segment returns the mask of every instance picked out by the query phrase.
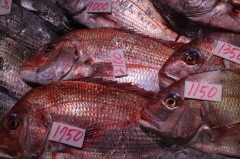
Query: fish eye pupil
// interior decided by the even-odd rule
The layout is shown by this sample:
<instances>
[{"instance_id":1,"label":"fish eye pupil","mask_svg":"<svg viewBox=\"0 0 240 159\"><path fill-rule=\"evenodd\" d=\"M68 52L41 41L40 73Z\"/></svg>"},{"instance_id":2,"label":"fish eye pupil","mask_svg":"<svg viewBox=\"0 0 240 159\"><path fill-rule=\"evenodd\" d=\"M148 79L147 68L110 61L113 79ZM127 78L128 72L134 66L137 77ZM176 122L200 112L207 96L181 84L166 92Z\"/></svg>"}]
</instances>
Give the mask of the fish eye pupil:
<instances>
[{"instance_id":1,"label":"fish eye pupil","mask_svg":"<svg viewBox=\"0 0 240 159\"><path fill-rule=\"evenodd\" d=\"M188 62L194 62L195 60L196 59L192 56L188 56L187 58Z\"/></svg>"},{"instance_id":2,"label":"fish eye pupil","mask_svg":"<svg viewBox=\"0 0 240 159\"><path fill-rule=\"evenodd\" d=\"M172 105L176 102L172 99L169 99L167 102L168 104Z\"/></svg>"},{"instance_id":3,"label":"fish eye pupil","mask_svg":"<svg viewBox=\"0 0 240 159\"><path fill-rule=\"evenodd\" d=\"M48 46L44 49L47 51L51 51L52 49L52 47L50 46Z\"/></svg>"},{"instance_id":4,"label":"fish eye pupil","mask_svg":"<svg viewBox=\"0 0 240 159\"><path fill-rule=\"evenodd\" d=\"M12 127L16 126L16 121L10 121L10 126Z\"/></svg>"}]
</instances>

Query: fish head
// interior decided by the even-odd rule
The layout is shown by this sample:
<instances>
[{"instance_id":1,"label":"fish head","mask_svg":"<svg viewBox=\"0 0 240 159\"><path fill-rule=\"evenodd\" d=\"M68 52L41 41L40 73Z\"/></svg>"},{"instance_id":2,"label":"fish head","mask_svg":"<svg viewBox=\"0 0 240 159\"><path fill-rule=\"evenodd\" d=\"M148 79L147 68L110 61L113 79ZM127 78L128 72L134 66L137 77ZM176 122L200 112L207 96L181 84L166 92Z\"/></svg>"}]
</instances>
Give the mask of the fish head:
<instances>
[{"instance_id":1,"label":"fish head","mask_svg":"<svg viewBox=\"0 0 240 159\"><path fill-rule=\"evenodd\" d=\"M178 12L182 13L188 16L200 14L200 13L203 14L208 11L212 9L219 1L220 0L210 0L212 1L206 0L167 0L166 2L168 6L177 11Z\"/></svg>"},{"instance_id":2,"label":"fish head","mask_svg":"<svg viewBox=\"0 0 240 159\"><path fill-rule=\"evenodd\" d=\"M49 43L44 45L37 50L32 57L29 58L22 66L20 74L22 78L26 81L31 83L46 84L53 82L59 81L69 74L71 74L72 69L74 66L74 71L79 70L78 75L79 79L81 77L90 76L94 71L93 67L90 63L86 62L88 59L88 55L83 52L83 48L81 46L81 39L73 35L69 36L65 35L67 36L60 37ZM76 62L78 64L76 67ZM88 71L87 73L83 71Z\"/></svg>"},{"instance_id":3,"label":"fish head","mask_svg":"<svg viewBox=\"0 0 240 159\"><path fill-rule=\"evenodd\" d=\"M141 126L145 129L158 135L174 143L183 144L191 139L195 134L200 126L202 122L201 107L201 102L197 100L188 100L184 99L184 83L185 79L178 81L177 82L162 90L155 95L150 102L145 105L141 110L140 115L141 113L141 118L139 122Z\"/></svg>"},{"instance_id":4,"label":"fish head","mask_svg":"<svg viewBox=\"0 0 240 159\"><path fill-rule=\"evenodd\" d=\"M24 103L18 102L2 120L0 124L0 141L1 139L0 148L0 158L34 158L40 155L44 148L46 141L45 139L49 131L48 126L44 120L45 114L38 111L34 112L28 105L28 103Z\"/></svg>"},{"instance_id":5,"label":"fish head","mask_svg":"<svg viewBox=\"0 0 240 159\"><path fill-rule=\"evenodd\" d=\"M224 64L223 59L219 57L213 55L213 53L217 44L217 41L216 36L207 36L201 39L196 39L187 44L184 45L175 51L164 64L161 68L159 72L159 82L160 88L164 88L168 86L174 82L177 81L182 78L192 74L208 71L212 70L221 69L225 67Z\"/></svg>"}]
</instances>

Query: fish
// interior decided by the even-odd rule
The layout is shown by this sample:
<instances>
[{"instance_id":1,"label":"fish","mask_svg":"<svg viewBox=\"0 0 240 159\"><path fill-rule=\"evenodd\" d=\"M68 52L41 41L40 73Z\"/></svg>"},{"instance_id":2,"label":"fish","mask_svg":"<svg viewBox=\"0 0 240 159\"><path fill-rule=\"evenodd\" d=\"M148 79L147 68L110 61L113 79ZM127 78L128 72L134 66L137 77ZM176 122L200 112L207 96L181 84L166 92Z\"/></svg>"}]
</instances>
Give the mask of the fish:
<instances>
[{"instance_id":1,"label":"fish","mask_svg":"<svg viewBox=\"0 0 240 159\"><path fill-rule=\"evenodd\" d=\"M20 99L4 117L1 121L0 126L0 158L42 158L52 156L60 156L64 157L71 156L74 158L96 159L103 158L117 159L124 158L134 159L143 158L147 158L158 153L162 148L163 138L155 137L153 133L142 131L138 124L140 108L150 99L130 93L126 91L103 85L77 81L61 81L38 87L31 90ZM56 122L84 129L86 130L83 146L82 148L77 148L49 140L49 135L53 122Z\"/></svg>"},{"instance_id":2,"label":"fish","mask_svg":"<svg viewBox=\"0 0 240 159\"><path fill-rule=\"evenodd\" d=\"M240 114L239 96L240 98L239 90L240 76L239 72L232 70L217 70L190 75L183 78L158 92L140 111L141 117L139 121L140 125L148 131L150 131L171 142L174 144L184 145L191 148L207 153L222 155L233 157L240 157L240 147L239 142L240 138L239 133L240 127L240 119L239 112ZM213 101L184 98L184 91L185 81L194 82L198 82L208 84L222 85L222 90L221 101ZM203 93L206 93L203 89Z\"/></svg>"},{"instance_id":3,"label":"fish","mask_svg":"<svg viewBox=\"0 0 240 159\"><path fill-rule=\"evenodd\" d=\"M12 107L16 104L17 101L18 100L6 94L5 93L5 92L1 90L1 87L0 90L0 120L5 116Z\"/></svg>"},{"instance_id":4,"label":"fish","mask_svg":"<svg viewBox=\"0 0 240 159\"><path fill-rule=\"evenodd\" d=\"M84 80L99 81L100 78L104 81L112 81L121 84L129 86L129 92L134 86L133 90L142 95L147 94L150 96L159 91L158 77L158 73L161 67L171 54L176 49L165 45L166 44L153 40L121 30L93 28L95 29L81 29L73 31L53 40L53 41L42 46L36 51L32 57L25 61L25 62L22 66L20 74L23 79L27 82L42 84L47 84L62 80ZM110 55L110 50L122 49L124 53L127 70L128 75L120 78L114 76Z\"/></svg>"},{"instance_id":5,"label":"fish","mask_svg":"<svg viewBox=\"0 0 240 159\"><path fill-rule=\"evenodd\" d=\"M82 27L72 20L70 18L64 10L60 8L56 1L54 0L43 0L39 1L35 0L15 0L14 3L32 12L53 26L50 28L52 29L59 34L63 34Z\"/></svg>"},{"instance_id":6,"label":"fish","mask_svg":"<svg viewBox=\"0 0 240 159\"><path fill-rule=\"evenodd\" d=\"M70 14L74 20L90 28L123 28L151 37L168 41L183 43L187 43L193 39L193 38L185 36L180 35L169 28L167 22L163 18L157 11L149 0L112 0L112 9L111 14L105 13L88 13L87 8L91 0L57 0L60 6L66 10Z\"/></svg>"},{"instance_id":7,"label":"fish","mask_svg":"<svg viewBox=\"0 0 240 159\"><path fill-rule=\"evenodd\" d=\"M240 21L239 14L239 2L233 1L228 2L228 0L210 0L212 1L202 0L198 1L194 0L167 0L167 4L172 8L178 12L183 14L189 19L195 22L203 24L207 26L224 29L237 32L240 32L239 25Z\"/></svg>"},{"instance_id":8,"label":"fish","mask_svg":"<svg viewBox=\"0 0 240 159\"><path fill-rule=\"evenodd\" d=\"M159 72L159 82L160 88L164 88L168 86L178 80L189 75L202 72L223 69L239 69L240 65L239 64L217 56L213 54L219 40L220 41L225 42L232 45L240 47L240 34L236 33L224 32L215 32L206 35L202 38L197 38L189 43L179 48L174 52L172 54L169 58L161 68Z\"/></svg>"},{"instance_id":9,"label":"fish","mask_svg":"<svg viewBox=\"0 0 240 159\"><path fill-rule=\"evenodd\" d=\"M195 38L201 38L205 35L209 33L216 32L218 29L203 25L190 20L182 14L180 13L168 6L167 1L168 0L150 0L154 6L168 24L169 28L173 30L180 35Z\"/></svg>"},{"instance_id":10,"label":"fish","mask_svg":"<svg viewBox=\"0 0 240 159\"><path fill-rule=\"evenodd\" d=\"M26 60L31 57L33 53L28 49L23 46L12 39L8 37L2 36L0 36L0 89L6 93L8 95L17 100L30 90L32 87L25 83L22 79L20 75L21 66L24 62Z\"/></svg>"},{"instance_id":11,"label":"fish","mask_svg":"<svg viewBox=\"0 0 240 159\"><path fill-rule=\"evenodd\" d=\"M11 10L11 14L0 16L0 30L4 35L9 37L28 48L29 49L34 52L40 46L51 41L53 39L57 37L58 35L52 28L51 30L50 24L44 20L37 16L31 12L14 3L12 3Z\"/></svg>"}]
</instances>

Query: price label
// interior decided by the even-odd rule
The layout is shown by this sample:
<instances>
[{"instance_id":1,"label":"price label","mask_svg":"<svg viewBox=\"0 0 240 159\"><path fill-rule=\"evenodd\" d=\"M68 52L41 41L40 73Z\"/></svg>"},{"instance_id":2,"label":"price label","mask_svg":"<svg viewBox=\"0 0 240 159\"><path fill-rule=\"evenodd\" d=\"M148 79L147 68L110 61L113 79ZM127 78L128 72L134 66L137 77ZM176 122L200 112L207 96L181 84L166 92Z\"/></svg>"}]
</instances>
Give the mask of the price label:
<instances>
[{"instance_id":1,"label":"price label","mask_svg":"<svg viewBox=\"0 0 240 159\"><path fill-rule=\"evenodd\" d=\"M49 140L58 142L66 144L72 146L80 148L82 148L84 138L85 134L85 130L80 128L75 127L64 124L59 123L55 122L53 122L49 137Z\"/></svg>"},{"instance_id":2,"label":"price label","mask_svg":"<svg viewBox=\"0 0 240 159\"><path fill-rule=\"evenodd\" d=\"M3 15L10 14L11 10L11 8L12 0L0 0L0 7L1 5L0 10L0 15Z\"/></svg>"},{"instance_id":3,"label":"price label","mask_svg":"<svg viewBox=\"0 0 240 159\"><path fill-rule=\"evenodd\" d=\"M112 9L112 0L92 0L89 4L87 8L87 12L90 13L111 13Z\"/></svg>"},{"instance_id":4,"label":"price label","mask_svg":"<svg viewBox=\"0 0 240 159\"><path fill-rule=\"evenodd\" d=\"M122 76L126 76L127 74L126 64L125 61L124 57L124 53L122 49L117 49L119 50L114 50L110 51L110 54L113 67L114 72L114 76L117 77Z\"/></svg>"},{"instance_id":5,"label":"price label","mask_svg":"<svg viewBox=\"0 0 240 159\"><path fill-rule=\"evenodd\" d=\"M189 98L199 99L206 100L217 101L221 101L222 89L222 85L209 84L193 82L185 81L185 84L184 97Z\"/></svg>"},{"instance_id":6,"label":"price label","mask_svg":"<svg viewBox=\"0 0 240 159\"><path fill-rule=\"evenodd\" d=\"M213 54L229 60L240 64L240 48L230 44L220 41L218 41L217 45Z\"/></svg>"}]
</instances>

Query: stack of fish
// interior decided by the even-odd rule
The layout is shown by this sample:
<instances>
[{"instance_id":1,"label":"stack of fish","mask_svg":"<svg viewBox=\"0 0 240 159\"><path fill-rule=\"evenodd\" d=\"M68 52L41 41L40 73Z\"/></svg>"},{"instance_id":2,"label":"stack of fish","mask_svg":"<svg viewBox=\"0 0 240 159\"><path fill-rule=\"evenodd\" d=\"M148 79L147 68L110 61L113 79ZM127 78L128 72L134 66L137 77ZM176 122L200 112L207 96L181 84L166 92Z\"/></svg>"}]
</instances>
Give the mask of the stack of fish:
<instances>
[{"instance_id":1,"label":"stack of fish","mask_svg":"<svg viewBox=\"0 0 240 159\"><path fill-rule=\"evenodd\" d=\"M222 156L240 157L239 133L240 109L239 103L240 99L240 73L239 64L215 55L214 51L220 41L224 42L223 53L238 60L240 52L240 34L237 25L239 20L238 11L239 5L238 1L217 0L213 1L169 0L112 0L112 13L88 13L87 9L92 2L88 0L52 0L48 1L22 0L15 0L12 5L11 14L0 16L1 23L0 56L1 80L0 91L1 104L0 119L0 158L89 158L93 159L106 158L137 158L228 158ZM220 101L213 101L185 98L184 93L186 81L207 84L217 84L222 86L222 96ZM86 130L82 148L77 147L68 143L62 144L61 140L75 140L79 134L73 133L74 129L68 130L65 126L60 132L61 138L58 142L51 140L55 122L84 129ZM127 75L115 77L110 52L119 49L123 51L127 69ZM206 86L201 88L201 93L206 94L203 90ZM186 146L179 148L175 145Z\"/></svg>"}]
</instances>

